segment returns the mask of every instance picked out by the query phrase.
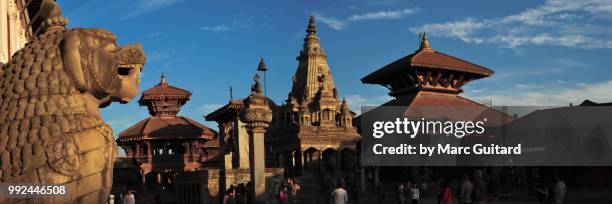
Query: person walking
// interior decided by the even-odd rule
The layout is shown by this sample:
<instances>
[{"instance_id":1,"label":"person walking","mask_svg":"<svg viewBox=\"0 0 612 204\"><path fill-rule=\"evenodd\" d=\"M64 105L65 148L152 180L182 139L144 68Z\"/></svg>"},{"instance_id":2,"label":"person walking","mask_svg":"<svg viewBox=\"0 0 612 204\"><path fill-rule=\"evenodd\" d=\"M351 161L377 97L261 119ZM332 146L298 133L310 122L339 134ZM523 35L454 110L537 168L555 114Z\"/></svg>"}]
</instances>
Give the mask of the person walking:
<instances>
[{"instance_id":1,"label":"person walking","mask_svg":"<svg viewBox=\"0 0 612 204\"><path fill-rule=\"evenodd\" d=\"M443 183L442 188L441 195L440 204L452 204L452 200L453 198L452 194L452 190L448 182L448 181L445 180Z\"/></svg>"},{"instance_id":2,"label":"person walking","mask_svg":"<svg viewBox=\"0 0 612 204\"><path fill-rule=\"evenodd\" d=\"M336 189L334 189L330 195L330 203L333 204L347 204L348 202L348 196L346 190L342 187L344 187L344 183L342 180L338 180L336 187Z\"/></svg>"},{"instance_id":3,"label":"person walking","mask_svg":"<svg viewBox=\"0 0 612 204\"><path fill-rule=\"evenodd\" d=\"M298 202L298 192L301 188L301 187L296 180L292 178L288 178L287 181L287 183L290 195L289 197L290 203L295 204L299 203Z\"/></svg>"},{"instance_id":4,"label":"person walking","mask_svg":"<svg viewBox=\"0 0 612 204\"><path fill-rule=\"evenodd\" d=\"M413 204L418 204L418 200L420 199L420 190L416 183L414 183L410 189L410 196L412 203Z\"/></svg>"},{"instance_id":5,"label":"person walking","mask_svg":"<svg viewBox=\"0 0 612 204\"><path fill-rule=\"evenodd\" d=\"M130 188L130 191L129 189L123 199L123 204L135 204L135 198L132 190Z\"/></svg>"},{"instance_id":6,"label":"person walking","mask_svg":"<svg viewBox=\"0 0 612 204\"><path fill-rule=\"evenodd\" d=\"M556 184L555 182L554 189L554 201L553 199L554 204L562 204L563 202L563 200L567 191L566 185L565 184L561 179L557 178L555 178Z\"/></svg>"},{"instance_id":7,"label":"person walking","mask_svg":"<svg viewBox=\"0 0 612 204\"><path fill-rule=\"evenodd\" d=\"M408 204L410 199L411 199L411 193L412 183L413 182L409 181L404 184L405 203Z\"/></svg>"},{"instance_id":8,"label":"person walking","mask_svg":"<svg viewBox=\"0 0 612 204\"><path fill-rule=\"evenodd\" d=\"M461 204L471 204L472 202L472 198L473 184L470 182L469 177L466 173L463 177L463 181L461 185L460 190L459 200Z\"/></svg>"},{"instance_id":9,"label":"person walking","mask_svg":"<svg viewBox=\"0 0 612 204\"><path fill-rule=\"evenodd\" d=\"M281 184L281 187L280 187L278 196L279 204L289 204L288 193L289 190L288 189L287 185Z\"/></svg>"},{"instance_id":10,"label":"person walking","mask_svg":"<svg viewBox=\"0 0 612 204\"><path fill-rule=\"evenodd\" d=\"M486 203L488 199L487 189L487 185L485 181L483 179L483 174L482 170L476 170L474 173L474 178L472 194L472 203L477 204L486 204Z\"/></svg>"},{"instance_id":11,"label":"person walking","mask_svg":"<svg viewBox=\"0 0 612 204\"><path fill-rule=\"evenodd\" d=\"M223 204L236 204L236 190L234 185L231 185L229 189L226 192L226 194L223 201Z\"/></svg>"},{"instance_id":12,"label":"person walking","mask_svg":"<svg viewBox=\"0 0 612 204\"><path fill-rule=\"evenodd\" d=\"M540 181L536 187L537 195L538 193L538 198L540 202L540 204L547 204L549 199L549 192L548 188L544 183L543 181Z\"/></svg>"},{"instance_id":13,"label":"person walking","mask_svg":"<svg viewBox=\"0 0 612 204\"><path fill-rule=\"evenodd\" d=\"M405 204L406 200L406 198L404 186L403 184L399 184L399 185L396 190L397 197L396 195L397 203L400 204Z\"/></svg>"}]
</instances>

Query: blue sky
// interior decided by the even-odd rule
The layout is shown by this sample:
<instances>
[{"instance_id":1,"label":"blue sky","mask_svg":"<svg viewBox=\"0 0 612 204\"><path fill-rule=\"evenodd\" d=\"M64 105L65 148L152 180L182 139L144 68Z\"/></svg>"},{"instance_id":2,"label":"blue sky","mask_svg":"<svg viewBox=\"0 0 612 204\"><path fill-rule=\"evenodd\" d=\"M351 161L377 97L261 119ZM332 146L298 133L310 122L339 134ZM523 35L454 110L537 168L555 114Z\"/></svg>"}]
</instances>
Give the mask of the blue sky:
<instances>
[{"instance_id":1,"label":"blue sky","mask_svg":"<svg viewBox=\"0 0 612 204\"><path fill-rule=\"evenodd\" d=\"M121 44L139 42L143 44L148 59L140 87L142 92L158 83L160 73L164 71L170 84L193 91L192 100L182 109L181 113L216 129L216 123L204 122L203 116L229 101L228 87L233 86L235 98L247 95L260 56L264 57L268 66L268 94L275 101L281 104L290 90L291 78L297 67L296 57L301 48L309 15L316 15L322 46L325 50L339 93L348 99L352 109L357 111L360 105L378 105L388 100L387 89L374 85L365 85L360 82L361 77L417 49L419 32L427 31L433 49L485 66L496 71L494 76L468 84L463 95L474 100L489 99L496 105L567 105L571 102L577 103L587 98L597 101L612 101L612 1L608 0L501 1L473 0L454 1L374 0L245 1L159 0L100 0L78 1L58 0L64 14L70 21L69 27L103 27L116 34ZM127 105L114 104L102 111L104 117L117 133L149 115L145 107L137 107L137 98Z\"/></svg>"}]
</instances>

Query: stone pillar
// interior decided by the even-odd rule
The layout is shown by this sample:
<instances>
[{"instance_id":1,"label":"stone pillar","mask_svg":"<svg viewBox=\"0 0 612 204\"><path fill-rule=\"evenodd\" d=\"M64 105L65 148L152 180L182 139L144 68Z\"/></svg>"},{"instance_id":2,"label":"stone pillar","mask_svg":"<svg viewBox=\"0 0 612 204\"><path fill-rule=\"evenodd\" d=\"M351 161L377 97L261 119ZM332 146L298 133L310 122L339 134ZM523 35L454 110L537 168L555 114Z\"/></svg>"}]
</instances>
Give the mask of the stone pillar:
<instances>
[{"instance_id":1,"label":"stone pillar","mask_svg":"<svg viewBox=\"0 0 612 204\"><path fill-rule=\"evenodd\" d=\"M152 146L149 141L146 142L147 154L147 159L149 163L152 162Z\"/></svg>"},{"instance_id":2,"label":"stone pillar","mask_svg":"<svg viewBox=\"0 0 612 204\"><path fill-rule=\"evenodd\" d=\"M299 149L298 149L293 152L295 152L294 156L295 166L295 171L296 175L301 175L301 173L303 170L303 160L302 156L303 152Z\"/></svg>"},{"instance_id":3,"label":"stone pillar","mask_svg":"<svg viewBox=\"0 0 612 204\"><path fill-rule=\"evenodd\" d=\"M226 170L232 168L232 161L231 154L228 154L228 147L227 138L229 138L229 132L231 123L227 122L223 123L219 122L219 133L218 137L219 143L219 154L222 156L220 176L218 181L219 185L219 197L225 197L225 189L227 189L226 184Z\"/></svg>"},{"instance_id":4,"label":"stone pillar","mask_svg":"<svg viewBox=\"0 0 612 204\"><path fill-rule=\"evenodd\" d=\"M237 145L234 152L236 153L237 160L237 164L238 168L247 169L249 168L250 142L250 133L248 133L248 127L245 128L248 124L245 125L241 120L236 119L234 135L235 141Z\"/></svg>"},{"instance_id":5,"label":"stone pillar","mask_svg":"<svg viewBox=\"0 0 612 204\"><path fill-rule=\"evenodd\" d=\"M135 146L136 152L135 157L140 157L141 155L141 153L140 144L136 143Z\"/></svg>"},{"instance_id":6,"label":"stone pillar","mask_svg":"<svg viewBox=\"0 0 612 204\"><path fill-rule=\"evenodd\" d=\"M229 169L233 168L232 163L232 154L228 153L229 145L233 145L232 144L228 144L227 141L229 137L229 132L231 128L232 123L230 122L225 122L227 123L220 124L219 127L220 132L218 137L220 146L220 154L223 155L223 160L222 164L224 169Z\"/></svg>"},{"instance_id":7,"label":"stone pillar","mask_svg":"<svg viewBox=\"0 0 612 204\"><path fill-rule=\"evenodd\" d=\"M262 95L261 87L259 83L259 76L255 74L255 82L251 89L251 94L248 98L244 100L245 107L241 113L241 120L244 121L249 137L249 155L250 167L251 183L249 191L252 196L251 197L250 203L255 204L266 203L265 198L266 187L265 184L265 157L264 134L268 126L272 119L272 113L269 107L268 98Z\"/></svg>"},{"instance_id":8,"label":"stone pillar","mask_svg":"<svg viewBox=\"0 0 612 204\"><path fill-rule=\"evenodd\" d=\"M318 159L317 163L318 165L318 169L319 173L321 173L325 171L325 169L323 169L323 152L321 151L316 151L318 152L317 155Z\"/></svg>"}]
</instances>

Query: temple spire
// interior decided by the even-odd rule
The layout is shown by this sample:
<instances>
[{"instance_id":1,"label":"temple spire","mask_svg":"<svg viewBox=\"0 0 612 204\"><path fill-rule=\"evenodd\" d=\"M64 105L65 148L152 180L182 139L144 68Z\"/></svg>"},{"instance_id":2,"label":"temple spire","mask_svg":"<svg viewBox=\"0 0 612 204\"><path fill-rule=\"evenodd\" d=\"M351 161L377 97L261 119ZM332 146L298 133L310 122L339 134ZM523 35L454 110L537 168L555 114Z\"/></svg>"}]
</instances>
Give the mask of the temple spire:
<instances>
[{"instance_id":1,"label":"temple spire","mask_svg":"<svg viewBox=\"0 0 612 204\"><path fill-rule=\"evenodd\" d=\"M167 85L167 81L163 72L162 71L160 78L160 83L158 84L163 85Z\"/></svg>"},{"instance_id":2,"label":"temple spire","mask_svg":"<svg viewBox=\"0 0 612 204\"><path fill-rule=\"evenodd\" d=\"M230 101L233 100L233 90L231 84L229 87L229 93Z\"/></svg>"},{"instance_id":3,"label":"temple spire","mask_svg":"<svg viewBox=\"0 0 612 204\"><path fill-rule=\"evenodd\" d=\"M429 41L427 36L425 32L423 32L421 36L420 49L420 50L425 49L431 49Z\"/></svg>"},{"instance_id":4,"label":"temple spire","mask_svg":"<svg viewBox=\"0 0 612 204\"><path fill-rule=\"evenodd\" d=\"M263 57L261 57L260 60L257 70L258 71L267 71L267 68Z\"/></svg>"},{"instance_id":5,"label":"temple spire","mask_svg":"<svg viewBox=\"0 0 612 204\"><path fill-rule=\"evenodd\" d=\"M312 34L317 32L315 21L315 17L311 15L309 18L309 23L307 29L306 28L307 33Z\"/></svg>"}]
</instances>

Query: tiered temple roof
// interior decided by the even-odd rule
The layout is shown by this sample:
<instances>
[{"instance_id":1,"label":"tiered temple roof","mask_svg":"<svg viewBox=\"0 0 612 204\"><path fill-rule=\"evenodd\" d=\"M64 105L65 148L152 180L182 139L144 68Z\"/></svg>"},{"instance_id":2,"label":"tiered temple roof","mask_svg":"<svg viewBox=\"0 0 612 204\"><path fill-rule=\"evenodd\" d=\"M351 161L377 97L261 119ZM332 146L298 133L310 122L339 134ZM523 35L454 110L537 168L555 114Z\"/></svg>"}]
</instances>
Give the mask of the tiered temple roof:
<instances>
[{"instance_id":1,"label":"tiered temple roof","mask_svg":"<svg viewBox=\"0 0 612 204\"><path fill-rule=\"evenodd\" d=\"M427 35L423 33L420 46L418 50L411 54L401 58L383 67L361 79L362 83L373 84L380 84L390 89L392 96L399 95L416 90L431 90L439 92L462 93L461 87L468 82L493 75L493 71L485 67L437 51L430 47L429 41Z\"/></svg>"},{"instance_id":2,"label":"tiered temple roof","mask_svg":"<svg viewBox=\"0 0 612 204\"><path fill-rule=\"evenodd\" d=\"M454 120L469 120L481 117L488 117L490 125L497 125L511 121L511 117L481 104L457 95L464 91L460 87L471 81L490 76L495 73L490 69L432 49L427 36L424 32L421 38L421 42L418 50L379 69L361 79L362 83L383 85L390 90L389 94L395 98L380 106L402 106L407 107L405 115L411 117L439 117Z\"/></svg>"},{"instance_id":3,"label":"tiered temple roof","mask_svg":"<svg viewBox=\"0 0 612 204\"><path fill-rule=\"evenodd\" d=\"M176 139L195 138L214 139L217 133L212 129L205 126L187 117L176 116L182 106L190 99L191 93L186 90L169 85L163 73L159 84L143 92L142 96L139 101L140 106L147 106L151 117L145 119L123 131L119 135L118 142L146 139Z\"/></svg>"}]
</instances>

